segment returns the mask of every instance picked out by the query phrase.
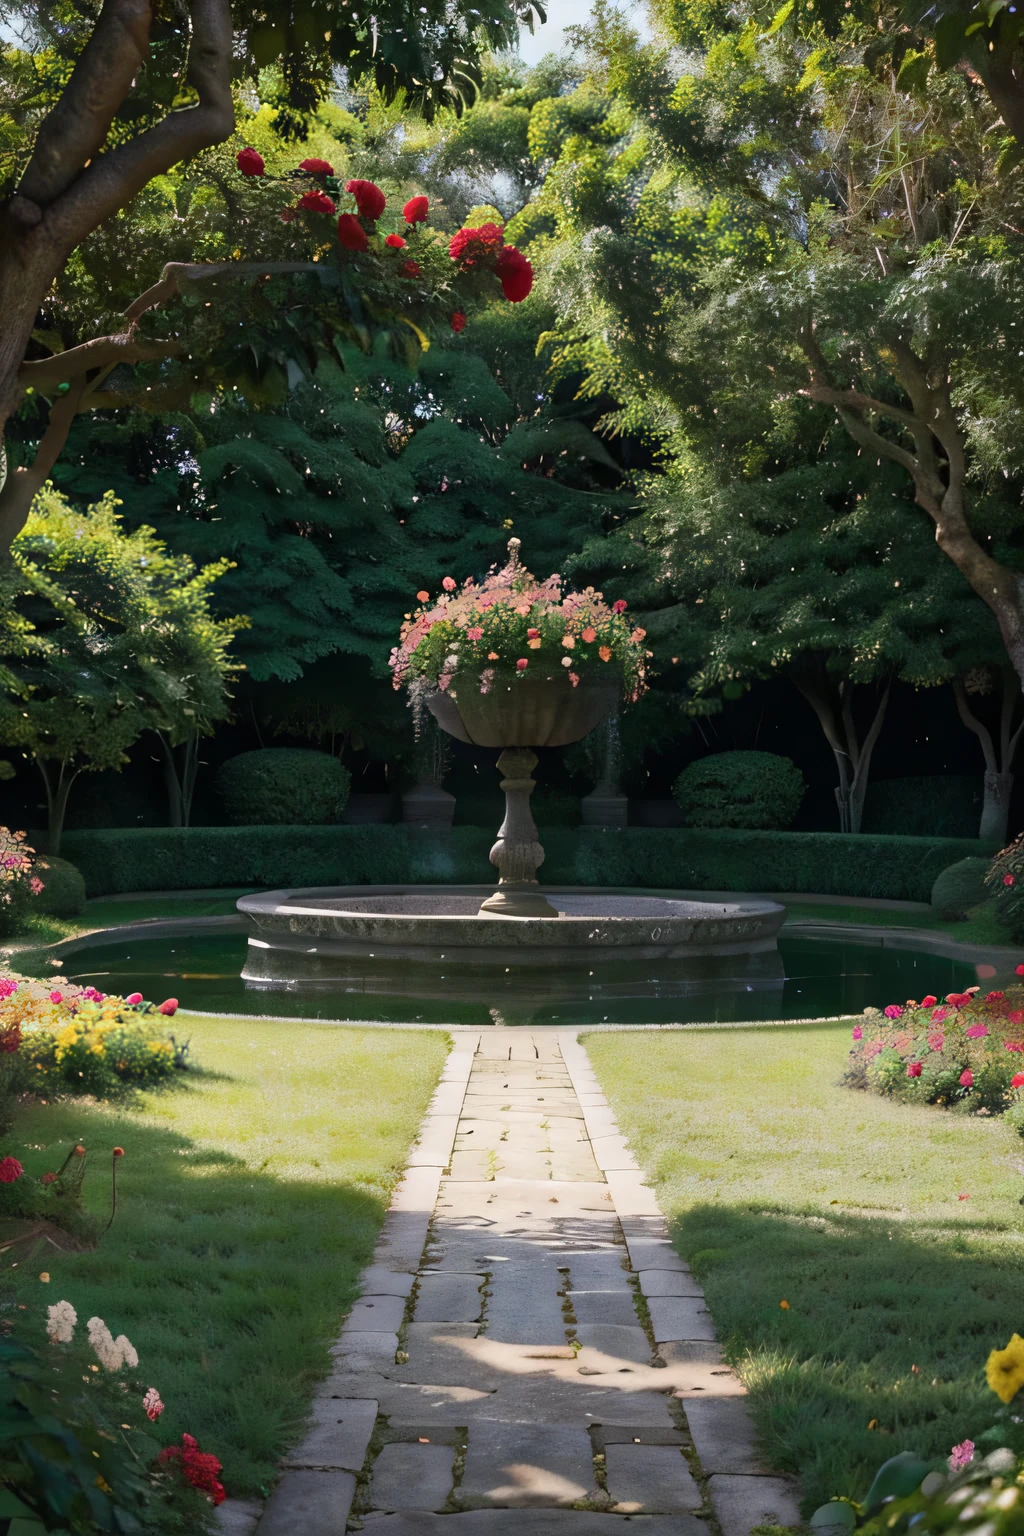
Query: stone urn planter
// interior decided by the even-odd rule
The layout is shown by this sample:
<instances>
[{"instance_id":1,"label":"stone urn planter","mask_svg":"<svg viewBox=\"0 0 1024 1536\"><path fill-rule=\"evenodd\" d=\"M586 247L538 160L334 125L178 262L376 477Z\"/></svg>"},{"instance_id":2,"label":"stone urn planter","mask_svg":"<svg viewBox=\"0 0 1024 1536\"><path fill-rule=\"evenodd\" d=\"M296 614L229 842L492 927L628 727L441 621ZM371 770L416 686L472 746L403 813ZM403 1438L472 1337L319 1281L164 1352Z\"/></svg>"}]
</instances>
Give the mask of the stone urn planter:
<instances>
[{"instance_id":1,"label":"stone urn planter","mask_svg":"<svg viewBox=\"0 0 1024 1536\"><path fill-rule=\"evenodd\" d=\"M498 765L507 812L489 857L500 873L498 891L481 905L481 913L517 917L558 917L538 887L537 871L544 857L530 807L537 747L561 747L584 738L614 710L621 698L636 699L645 687L645 632L624 618L625 599L609 604L591 586L582 591L565 590L559 574L540 581L519 563L519 539L509 540L509 562L478 585L470 576L459 586L453 576L443 577L441 595L418 592L419 610L408 615L390 661L396 688L408 687L416 709L426 708L443 731L467 744L499 749Z\"/></svg>"},{"instance_id":2,"label":"stone urn planter","mask_svg":"<svg viewBox=\"0 0 1024 1536\"><path fill-rule=\"evenodd\" d=\"M514 679L494 686L485 696L472 687L429 695L424 701L440 727L459 740L476 746L503 748L497 762L506 799L506 814L488 858L499 871L499 890L481 904L480 911L519 917L555 917L559 915L540 890L536 872L545 859L529 801L536 784L531 774L538 763L533 747L565 746L583 738L615 708L619 691L614 685L572 688L566 678L555 676Z\"/></svg>"}]
</instances>

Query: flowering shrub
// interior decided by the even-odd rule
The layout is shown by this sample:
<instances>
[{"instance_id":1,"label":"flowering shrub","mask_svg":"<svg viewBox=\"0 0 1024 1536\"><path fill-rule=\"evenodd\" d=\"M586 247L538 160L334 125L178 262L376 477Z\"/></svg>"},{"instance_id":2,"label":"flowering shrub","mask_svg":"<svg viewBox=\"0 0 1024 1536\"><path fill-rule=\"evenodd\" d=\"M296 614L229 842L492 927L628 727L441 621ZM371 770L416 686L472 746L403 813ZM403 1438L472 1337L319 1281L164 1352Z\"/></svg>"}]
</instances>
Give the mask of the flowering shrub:
<instances>
[{"instance_id":1,"label":"flowering shrub","mask_svg":"<svg viewBox=\"0 0 1024 1536\"><path fill-rule=\"evenodd\" d=\"M0 826L0 939L16 932L34 896L38 896L44 890L44 882L34 873L33 860L34 849L27 845L25 832L13 832L5 826Z\"/></svg>"},{"instance_id":2,"label":"flowering shrub","mask_svg":"<svg viewBox=\"0 0 1024 1536\"><path fill-rule=\"evenodd\" d=\"M845 1080L848 1086L866 1087L891 1097L955 1108L966 1113L1007 1114L1024 1135L1024 986L1015 985L1009 992L991 991L983 995L977 986L939 1000L936 996L889 1005L881 1012L869 1009L853 1030L853 1044ZM1024 976L1024 964L1017 971Z\"/></svg>"},{"instance_id":3,"label":"flowering shrub","mask_svg":"<svg viewBox=\"0 0 1024 1536\"><path fill-rule=\"evenodd\" d=\"M475 228L462 228L449 238L429 228L429 199L421 194L406 201L402 210L402 234L395 230L383 233L377 228L387 209L387 194L371 180L351 179L342 185L330 163L319 159L308 159L283 177L269 177L262 156L249 146L238 153L236 160L240 173L249 179L307 187L298 200L278 208L278 218L288 224L305 215L336 218L337 249L350 256L368 255L384 262L384 272L412 281L422 278L427 297L443 302L453 281L468 291L486 292L488 278L496 278L508 303L521 303L532 290L534 273L530 262L517 248L505 244L503 225L487 223ZM464 328L467 319L461 307L452 308L448 322L457 334Z\"/></svg>"},{"instance_id":4,"label":"flowering shrub","mask_svg":"<svg viewBox=\"0 0 1024 1536\"><path fill-rule=\"evenodd\" d=\"M169 1077L183 1057L164 1026L178 1006L173 998L157 1006L135 993L127 997L107 996L90 987L79 987L56 977L43 981L0 975L0 1070L3 1074L5 1056L17 1055L14 1064L19 1090L85 1092L107 1097L125 1087L153 1084Z\"/></svg>"},{"instance_id":5,"label":"flowering shrub","mask_svg":"<svg viewBox=\"0 0 1024 1536\"><path fill-rule=\"evenodd\" d=\"M518 562L518 539L511 540L509 564L492 570L481 585L467 577L459 591L454 577L444 577L442 593L433 601L426 591L416 594L421 606L401 628L400 645L390 653L394 688L418 684L436 687L455 696L462 685L488 694L497 678L551 677L564 672L573 688L586 678L615 678L633 701L645 688L645 631L624 619L625 601L608 605L594 588L564 593L557 573L541 583Z\"/></svg>"},{"instance_id":6,"label":"flowering shrub","mask_svg":"<svg viewBox=\"0 0 1024 1536\"><path fill-rule=\"evenodd\" d=\"M1014 940L1024 942L1024 832L1016 840L995 856L984 880L989 895L996 899L996 915L1005 926Z\"/></svg>"}]
</instances>

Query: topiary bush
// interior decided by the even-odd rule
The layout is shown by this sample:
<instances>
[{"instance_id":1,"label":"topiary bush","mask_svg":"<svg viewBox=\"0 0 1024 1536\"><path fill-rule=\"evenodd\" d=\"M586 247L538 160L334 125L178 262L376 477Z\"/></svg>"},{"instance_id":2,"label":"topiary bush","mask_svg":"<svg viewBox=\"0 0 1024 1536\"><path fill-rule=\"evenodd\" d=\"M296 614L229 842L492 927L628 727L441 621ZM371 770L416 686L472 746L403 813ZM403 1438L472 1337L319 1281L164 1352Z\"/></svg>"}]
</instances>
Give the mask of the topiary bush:
<instances>
[{"instance_id":1,"label":"topiary bush","mask_svg":"<svg viewBox=\"0 0 1024 1536\"><path fill-rule=\"evenodd\" d=\"M50 916L69 917L82 913L86 897L86 887L84 878L78 869L67 860L55 856L41 855L36 857L33 873L44 883L33 903L33 910Z\"/></svg>"},{"instance_id":2,"label":"topiary bush","mask_svg":"<svg viewBox=\"0 0 1024 1536\"><path fill-rule=\"evenodd\" d=\"M332 755L309 749L265 748L241 754L223 763L217 778L217 787L232 822L238 825L322 825L338 821L348 802L351 780L348 770Z\"/></svg>"},{"instance_id":3,"label":"topiary bush","mask_svg":"<svg viewBox=\"0 0 1024 1536\"><path fill-rule=\"evenodd\" d=\"M951 865L940 873L932 888L931 903L945 920L953 921L962 920L970 909L985 900L987 895L986 878L990 862L983 858L968 857Z\"/></svg>"},{"instance_id":4,"label":"topiary bush","mask_svg":"<svg viewBox=\"0 0 1024 1536\"><path fill-rule=\"evenodd\" d=\"M708 756L691 763L680 774L673 787L673 794L686 814L688 826L760 830L779 830L790 827L801 805L806 788L802 775L791 760L778 754L756 751L733 751Z\"/></svg>"}]
</instances>

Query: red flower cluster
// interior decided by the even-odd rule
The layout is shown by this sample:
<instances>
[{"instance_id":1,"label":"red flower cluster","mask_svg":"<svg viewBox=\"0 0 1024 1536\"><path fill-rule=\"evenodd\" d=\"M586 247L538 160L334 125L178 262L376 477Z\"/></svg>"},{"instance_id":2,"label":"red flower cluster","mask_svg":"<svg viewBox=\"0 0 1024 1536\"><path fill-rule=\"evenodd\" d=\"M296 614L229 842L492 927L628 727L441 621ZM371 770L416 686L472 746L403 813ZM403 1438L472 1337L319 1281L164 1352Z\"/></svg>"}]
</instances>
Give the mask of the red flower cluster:
<instances>
[{"instance_id":1,"label":"red flower cluster","mask_svg":"<svg viewBox=\"0 0 1024 1536\"><path fill-rule=\"evenodd\" d=\"M349 213L344 213L338 218L337 233L339 243L343 249L355 252L362 252L368 249L368 236L356 216Z\"/></svg>"},{"instance_id":2,"label":"red flower cluster","mask_svg":"<svg viewBox=\"0 0 1024 1536\"><path fill-rule=\"evenodd\" d=\"M223 1466L213 1454L200 1452L196 1440L186 1432L182 1437L182 1445L165 1448L159 1453L158 1462L164 1466L177 1465L189 1483L208 1497L216 1507L225 1500L225 1490L218 1478Z\"/></svg>"},{"instance_id":3,"label":"red flower cluster","mask_svg":"<svg viewBox=\"0 0 1024 1536\"><path fill-rule=\"evenodd\" d=\"M533 269L528 259L513 246L507 246L502 249L495 267L495 271L501 283L505 298L512 303L522 302L529 294L533 285Z\"/></svg>"},{"instance_id":4,"label":"red flower cluster","mask_svg":"<svg viewBox=\"0 0 1024 1536\"><path fill-rule=\"evenodd\" d=\"M466 270L481 263L490 264L497 259L504 246L504 233L503 228L490 222L476 228L462 228L453 235L449 244L450 258Z\"/></svg>"},{"instance_id":5,"label":"red flower cluster","mask_svg":"<svg viewBox=\"0 0 1024 1536\"><path fill-rule=\"evenodd\" d=\"M23 1168L20 1162L12 1156L7 1156L0 1163L0 1183L11 1184L15 1182L22 1176Z\"/></svg>"},{"instance_id":6,"label":"red flower cluster","mask_svg":"<svg viewBox=\"0 0 1024 1536\"><path fill-rule=\"evenodd\" d=\"M298 204L298 208L310 211L331 214L335 213L336 207L332 199L320 190L312 190L303 195Z\"/></svg>"},{"instance_id":7,"label":"red flower cluster","mask_svg":"<svg viewBox=\"0 0 1024 1536\"><path fill-rule=\"evenodd\" d=\"M21 1029L18 1021L0 1028L0 1054L12 1054L18 1051L22 1041Z\"/></svg>"},{"instance_id":8,"label":"red flower cluster","mask_svg":"<svg viewBox=\"0 0 1024 1536\"><path fill-rule=\"evenodd\" d=\"M334 174L333 168L327 161L313 157L303 160L300 164L299 169L307 172L312 175L325 176L330 176Z\"/></svg>"},{"instance_id":9,"label":"red flower cluster","mask_svg":"<svg viewBox=\"0 0 1024 1536\"><path fill-rule=\"evenodd\" d=\"M365 180L354 179L347 182L345 190L354 197L359 217L375 222L383 214L386 203L386 195L376 184Z\"/></svg>"}]
</instances>

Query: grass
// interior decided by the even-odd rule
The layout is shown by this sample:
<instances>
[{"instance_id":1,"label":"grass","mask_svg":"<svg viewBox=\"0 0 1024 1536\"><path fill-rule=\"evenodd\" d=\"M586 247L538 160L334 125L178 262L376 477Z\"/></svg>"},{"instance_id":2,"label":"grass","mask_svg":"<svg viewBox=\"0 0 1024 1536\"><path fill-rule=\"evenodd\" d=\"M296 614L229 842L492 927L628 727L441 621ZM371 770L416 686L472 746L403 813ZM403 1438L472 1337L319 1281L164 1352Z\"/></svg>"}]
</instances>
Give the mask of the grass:
<instances>
[{"instance_id":1,"label":"grass","mask_svg":"<svg viewBox=\"0 0 1024 1536\"><path fill-rule=\"evenodd\" d=\"M222 916L235 914L237 897L250 893L248 888L239 888L228 895L208 896L167 896L148 899L101 898L88 902L81 913L72 917L62 918L41 914L28 915L14 942L20 947L29 941L34 945L48 945L90 930L161 918Z\"/></svg>"},{"instance_id":2,"label":"grass","mask_svg":"<svg viewBox=\"0 0 1024 1536\"><path fill-rule=\"evenodd\" d=\"M786 902L787 920L810 921L919 929L944 934L958 941L989 945L1013 945L1013 939L996 917L997 901L989 900L970 911L964 920L952 922L945 920L935 910L903 911L882 907L853 906L840 902L826 904Z\"/></svg>"},{"instance_id":3,"label":"grass","mask_svg":"<svg viewBox=\"0 0 1024 1536\"><path fill-rule=\"evenodd\" d=\"M746 1382L765 1452L776 1469L801 1478L807 1514L834 1494L862 1497L880 1463L902 1449L936 1456L991 1427L1001 1406L984 1382L987 1353L1024 1329L1022 1265L1024 1144L1003 1122L901 1104L837 1087L850 1043L847 1025L591 1035L586 1046L623 1131L656 1190L679 1250L700 1277L726 1353Z\"/></svg>"},{"instance_id":4,"label":"grass","mask_svg":"<svg viewBox=\"0 0 1024 1536\"><path fill-rule=\"evenodd\" d=\"M331 1363L326 1351L355 1295L358 1271L369 1260L388 1199L442 1067L448 1044L442 1034L191 1018L192 1055L202 1070L184 1078L174 1090L143 1095L130 1108L77 1100L24 1108L3 1144L34 1176L54 1167L77 1138L91 1150L85 1193L92 1209L109 1212L111 1149L120 1144L117 1220L95 1251L79 1254L47 1253L7 1274L27 1308L23 1325L42 1334L45 1305L66 1297L75 1307L81 1324L96 1313L135 1344L146 1383L157 1386L167 1407L159 1426L169 1445L187 1430L222 1459L229 1496L266 1492L275 1480L275 1463L297 1434L317 1382Z\"/></svg>"}]
</instances>

